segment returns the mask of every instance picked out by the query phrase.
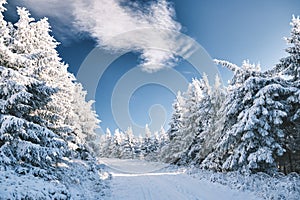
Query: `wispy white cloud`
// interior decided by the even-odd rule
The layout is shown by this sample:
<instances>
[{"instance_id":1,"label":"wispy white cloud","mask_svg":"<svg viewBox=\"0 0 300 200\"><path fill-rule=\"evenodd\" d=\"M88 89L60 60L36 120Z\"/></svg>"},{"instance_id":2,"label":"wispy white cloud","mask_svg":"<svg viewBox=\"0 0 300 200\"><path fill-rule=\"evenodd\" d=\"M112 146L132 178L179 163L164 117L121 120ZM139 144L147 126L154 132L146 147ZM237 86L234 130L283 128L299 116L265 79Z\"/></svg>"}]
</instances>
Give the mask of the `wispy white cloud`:
<instances>
[{"instance_id":1,"label":"wispy white cloud","mask_svg":"<svg viewBox=\"0 0 300 200\"><path fill-rule=\"evenodd\" d=\"M164 67L172 67L176 61L176 57L174 53L180 51L187 51L188 44L181 44L178 40L178 35L172 34L180 31L182 25L174 20L175 12L172 6L165 0L157 0L147 4L147 6L142 6L141 3L134 3L134 1L116 0L38 0L17 0L40 16L51 16L56 20L60 20L61 24L60 28L67 37L75 33L86 32L97 41L98 45L103 48L114 51L136 51L141 53L141 65L143 69L149 72L156 71Z\"/></svg>"}]
</instances>

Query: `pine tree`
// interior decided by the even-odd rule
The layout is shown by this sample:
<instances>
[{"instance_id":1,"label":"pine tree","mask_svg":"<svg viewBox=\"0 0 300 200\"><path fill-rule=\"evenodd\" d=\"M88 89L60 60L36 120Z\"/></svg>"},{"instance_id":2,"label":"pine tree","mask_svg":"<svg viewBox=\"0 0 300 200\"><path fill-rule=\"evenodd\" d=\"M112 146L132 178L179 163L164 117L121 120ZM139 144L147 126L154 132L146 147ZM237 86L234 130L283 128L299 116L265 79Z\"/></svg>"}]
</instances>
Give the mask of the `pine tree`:
<instances>
[{"instance_id":1,"label":"pine tree","mask_svg":"<svg viewBox=\"0 0 300 200\"><path fill-rule=\"evenodd\" d=\"M60 159L64 153L61 148L65 148L65 142L57 135L39 123L40 121L39 117L32 114L37 109L44 106L48 102L51 100L51 95L55 93L55 89L47 87L45 84L29 77L24 76L12 69L3 67L1 65L0 70L0 141L0 163L14 165L18 163L24 163L35 166L42 167L46 167Z\"/></svg>"},{"instance_id":2,"label":"pine tree","mask_svg":"<svg viewBox=\"0 0 300 200\"><path fill-rule=\"evenodd\" d=\"M286 121L284 130L285 134L285 147L287 151L283 157L284 158L280 158L280 166L282 171L286 173L295 171L300 172L300 131L299 133L300 128L298 124L300 123L299 96L299 92L295 92L295 96L291 96L289 99L289 103L292 107L292 108L288 116L289 120L288 124ZM296 87L300 89L299 75L300 69L300 18L293 16L291 24L292 28L290 37L285 39L290 46L285 50L289 55L286 57L281 59L279 64L275 68L273 71L277 72L280 76L288 80L289 84Z\"/></svg>"},{"instance_id":3,"label":"pine tree","mask_svg":"<svg viewBox=\"0 0 300 200\"><path fill-rule=\"evenodd\" d=\"M182 125L182 122L183 108L185 100L182 96L180 91L178 91L175 102L173 104L173 113L171 119L170 126L170 130L169 128L168 133L170 140L171 140L176 136L177 132L181 129Z\"/></svg>"},{"instance_id":4,"label":"pine tree","mask_svg":"<svg viewBox=\"0 0 300 200\"><path fill-rule=\"evenodd\" d=\"M34 21L34 18L30 17L30 15L29 11L24 8L17 7L17 12L19 16L19 18L18 22L14 24L17 28L15 32L14 33L12 47L15 53L20 54L30 54L35 51L34 44L33 46L34 35L34 31L32 28L32 24L30 23Z\"/></svg>"},{"instance_id":5,"label":"pine tree","mask_svg":"<svg viewBox=\"0 0 300 200\"><path fill-rule=\"evenodd\" d=\"M175 163L183 164L187 164L187 163L189 159L186 154L186 151L190 148L193 143L194 139L198 136L199 132L199 127L201 122L200 120L200 116L198 111L199 107L199 103L203 97L203 91L201 88L201 81L194 79L191 84L190 84L186 93L185 94L186 97L185 108L186 111L183 116L183 126L180 132L180 139L177 140L177 145L181 147L179 147L180 151L175 154L178 157Z\"/></svg>"},{"instance_id":6,"label":"pine tree","mask_svg":"<svg viewBox=\"0 0 300 200\"><path fill-rule=\"evenodd\" d=\"M19 21L15 25L16 29L13 36L13 41L10 47L19 57L22 56L31 62L24 62L17 63L22 66L19 67L24 75L33 77L45 82L51 87L59 89L57 93L52 97L52 99L45 108L36 111L39 115L44 117L45 122L47 122L46 126L57 133L62 134L63 129L70 131L66 126L64 118L71 109L70 102L66 102L66 100L70 99L70 91L74 90L69 87L65 93L61 92L69 78L67 73L62 77L63 72L67 72L66 67L61 64L60 59L55 49L58 44L49 34L50 30L50 26L45 18L38 22L34 22L34 19L30 17L30 13L24 8L18 8Z\"/></svg>"},{"instance_id":7,"label":"pine tree","mask_svg":"<svg viewBox=\"0 0 300 200\"><path fill-rule=\"evenodd\" d=\"M236 78L236 85L231 85L231 89L227 97L225 104L225 109L224 113L226 117L226 122L223 128L219 143L216 148L202 163L202 167L228 171L233 170L244 170L254 172L258 171L271 172L276 170L276 158L282 156L285 151L283 143L284 133L283 129L287 120L287 114L291 108L288 102L291 96L298 90L291 86L284 80L275 76L274 78L263 76L260 72L256 73L251 73L259 68L255 66L251 65L247 62L244 62ZM246 77L244 84L239 84L239 82ZM237 77L242 77L239 80Z\"/></svg>"},{"instance_id":8,"label":"pine tree","mask_svg":"<svg viewBox=\"0 0 300 200\"><path fill-rule=\"evenodd\" d=\"M135 152L134 151L135 141L132 128L131 127L127 127L129 128L125 131L124 141L123 139L122 148L122 153L121 158L125 159L134 158L135 155L134 154Z\"/></svg>"},{"instance_id":9,"label":"pine tree","mask_svg":"<svg viewBox=\"0 0 300 200\"><path fill-rule=\"evenodd\" d=\"M99 144L98 144L100 147L100 149L97 155L100 157L111 157L111 153L113 142L112 140L113 138L111 134L111 132L109 128L107 128L106 131L105 135L102 135L100 138Z\"/></svg>"},{"instance_id":10,"label":"pine tree","mask_svg":"<svg viewBox=\"0 0 300 200\"><path fill-rule=\"evenodd\" d=\"M169 137L165 130L163 126L161 126L159 133L160 146L159 149L161 149L165 146L168 145L169 141Z\"/></svg>"},{"instance_id":11,"label":"pine tree","mask_svg":"<svg viewBox=\"0 0 300 200\"><path fill-rule=\"evenodd\" d=\"M144 138L143 139L142 135L140 135L135 139L136 141L134 148L134 158L139 159L144 159L144 155L142 150L143 146Z\"/></svg>"},{"instance_id":12,"label":"pine tree","mask_svg":"<svg viewBox=\"0 0 300 200\"><path fill-rule=\"evenodd\" d=\"M143 143L142 148L142 150L145 157L148 153L150 153L151 149L152 137L151 139L152 134L148 126L148 124L146 124L145 127L145 134Z\"/></svg>"},{"instance_id":13,"label":"pine tree","mask_svg":"<svg viewBox=\"0 0 300 200\"><path fill-rule=\"evenodd\" d=\"M169 137L169 144L165 146L161 149L160 158L163 162L169 163L173 162L174 158L173 157L173 152L179 150L173 148L177 148L174 144L178 143L177 140L180 140L179 134L183 126L183 117L185 110L185 99L182 95L181 92L178 92L174 103L173 104L173 113L171 118L171 122L169 123L170 127L170 128L167 132L167 133Z\"/></svg>"},{"instance_id":14,"label":"pine tree","mask_svg":"<svg viewBox=\"0 0 300 200\"><path fill-rule=\"evenodd\" d=\"M28 61L22 54L26 52L26 48L31 48L28 46L24 46L21 42L17 43L18 39L13 37L10 30L13 27L4 20L2 12L5 11L4 5L7 1L0 1L0 32L1 36L0 43L0 50L1 54L0 59L0 131L0 163L7 165L13 165L20 163L41 167L49 166L61 158L64 153L61 148L65 148L65 142L57 135L43 125L43 121L40 116L34 114L36 110L45 106L51 100L51 96L58 90L47 86L42 82L32 77L26 76L22 73L22 69L31 66L25 65L31 62L19 62L23 60ZM30 36L30 30L24 28L23 37ZM12 43L18 46L19 51L11 51ZM23 20L28 20L24 18Z\"/></svg>"},{"instance_id":15,"label":"pine tree","mask_svg":"<svg viewBox=\"0 0 300 200\"><path fill-rule=\"evenodd\" d=\"M10 23L6 23L3 17L2 12L6 9L2 6L7 2L4 0L0 0L0 119L0 167L8 177L18 176L24 183L19 182L21 186L26 184L26 180L29 177L39 178L38 182L46 181L44 183L54 180L59 183L59 188L52 187L47 193L47 187L35 190L34 192L20 191L20 188L6 194L12 193L10 198L36 198L27 196L33 194L37 195L41 198L56 198L63 199L72 198L68 188L69 183L76 180L76 184L84 185L80 182L93 181L99 185L101 182L97 172L95 159L91 159L87 162L73 162L71 154L76 152L69 145L70 143L65 133L61 128L66 128L75 132L73 128L67 123L65 119L71 119L62 112L59 108L65 108L63 104L69 96L57 95L63 90L68 91L70 88L71 100L74 96L73 89L68 87L68 83L72 83L72 77L65 76L60 83L57 83L59 73L55 74L51 74L49 68L55 71L63 70L62 66L66 66L61 61L55 49L56 45L54 39L47 41L44 36L49 36L50 29L46 20L35 22L30 16L29 12L23 8L18 8L19 20L14 26ZM85 113L90 111L91 103L87 103ZM90 131L83 128L83 124L79 124L83 132ZM83 198L91 195L79 194ZM61 103L61 107L53 102ZM61 167L62 163L69 167ZM49 28L44 29L42 24ZM100 185L97 191L101 191ZM90 156L89 152L85 155ZM41 34L37 33L42 30ZM85 175L85 179L81 178ZM54 43L47 43L50 41Z\"/></svg>"},{"instance_id":16,"label":"pine tree","mask_svg":"<svg viewBox=\"0 0 300 200\"><path fill-rule=\"evenodd\" d=\"M7 46L9 45L11 41L11 37L9 33L9 29L8 24L4 19L3 12L6 11L6 7L5 9L4 5L7 4L6 0L1 0L0 3L0 37L1 43L2 43ZM2 61L4 59L0 57Z\"/></svg>"},{"instance_id":17,"label":"pine tree","mask_svg":"<svg viewBox=\"0 0 300 200\"><path fill-rule=\"evenodd\" d=\"M0 61L0 65L12 68L13 69L19 69L29 64L31 62L27 58L21 55L13 53L12 49L11 51L11 46L13 42L13 37L14 29L11 23L7 23L4 19L3 13L6 9L3 4L6 4L6 0L2 0L0 3L0 12L1 10L0 17Z\"/></svg>"},{"instance_id":18,"label":"pine tree","mask_svg":"<svg viewBox=\"0 0 300 200\"><path fill-rule=\"evenodd\" d=\"M124 138L124 134L118 129L116 129L114 133L113 142L111 153L111 156L115 158L121 158L122 152L122 145Z\"/></svg>"},{"instance_id":19,"label":"pine tree","mask_svg":"<svg viewBox=\"0 0 300 200\"><path fill-rule=\"evenodd\" d=\"M202 97L202 92L200 88L200 84L199 80L195 79L189 85L186 93L184 93L184 97L185 101L179 109L175 107L174 120L173 124L177 126L180 124L181 127L176 131L173 137L174 138L170 137L170 142L167 147L163 148L162 153L163 159L167 162L182 164L186 159L182 157L185 156L185 152L192 143L195 137L198 133L199 120L199 116L197 114L198 107L198 103ZM173 105L177 106L180 102L177 102ZM181 101L184 100L180 98L177 100Z\"/></svg>"},{"instance_id":20,"label":"pine tree","mask_svg":"<svg viewBox=\"0 0 300 200\"><path fill-rule=\"evenodd\" d=\"M221 118L221 110L225 96L225 92L221 84L218 75L216 78L213 89L209 84L208 78L205 74L201 82L202 97L199 101L197 110L198 122L197 134L195 136L193 141L185 153L185 158L184 163L191 163L195 165L199 165L202 161L213 149L216 144L218 137L218 128L222 127Z\"/></svg>"},{"instance_id":21,"label":"pine tree","mask_svg":"<svg viewBox=\"0 0 300 200\"><path fill-rule=\"evenodd\" d=\"M81 85L74 83L75 77L67 71L67 65L64 64L55 49L59 43L50 35L51 29L49 24L46 18L40 20L36 22L25 8L18 8L17 12L20 17L14 27L9 23L4 20L2 13L5 9L3 6L7 1L1 1L0 30L1 37L0 44L0 65L10 68L18 76L26 77L39 85L44 84L44 88L55 88L55 92L49 93L50 98L42 105L30 110L30 114L31 118L26 120L39 125L59 137L68 142L68 148L69 154L76 154L74 150L83 152L89 146L95 149L97 148L94 142L96 138L95 130L98 126L99 121L96 114L92 109L92 101L86 102L85 97L86 93L83 90ZM24 84L24 87L30 87ZM36 86L42 88L42 86Z\"/></svg>"},{"instance_id":22,"label":"pine tree","mask_svg":"<svg viewBox=\"0 0 300 200\"><path fill-rule=\"evenodd\" d=\"M45 82L50 86L59 90L52 96L52 100L42 109L36 110L36 114L43 117L46 126L61 136L66 140L68 140L68 144L71 149L76 150L79 155L83 152L90 151L97 153L98 147L96 144L97 136L95 131L98 127L99 121L96 114L92 109L93 101L86 102L85 98L86 94L80 83L75 83L75 77L67 71L68 66L63 63L56 50L58 43L50 34L51 28L46 17L36 22L30 16L29 12L24 8L18 8L19 20L15 25L17 29L14 33L14 41L11 48L16 52L30 59L31 62L25 64L28 66L24 72L41 81Z\"/></svg>"},{"instance_id":23,"label":"pine tree","mask_svg":"<svg viewBox=\"0 0 300 200\"><path fill-rule=\"evenodd\" d=\"M96 117L98 117L96 113L92 108L94 101L86 101L86 96L87 92L83 90L83 88L81 84L76 82L75 87L74 96L72 104L73 104L73 108L74 116L73 118L75 122L73 126L74 127L78 126L77 127L74 131L76 135L77 136L81 139L80 143L85 143L85 147L96 154L98 154L99 149L98 142L97 144L98 137L95 131L99 128L99 126L100 120Z\"/></svg>"},{"instance_id":24,"label":"pine tree","mask_svg":"<svg viewBox=\"0 0 300 200\"><path fill-rule=\"evenodd\" d=\"M300 79L300 38L299 40L300 34L300 20L299 16L297 17L293 16L291 24L292 28L291 32L291 36L288 38L286 38L287 43L291 46L286 49L286 51L289 55L290 56L281 59L279 64L276 65L276 72L278 72L282 75L290 76L293 80L298 82Z\"/></svg>"}]
</instances>

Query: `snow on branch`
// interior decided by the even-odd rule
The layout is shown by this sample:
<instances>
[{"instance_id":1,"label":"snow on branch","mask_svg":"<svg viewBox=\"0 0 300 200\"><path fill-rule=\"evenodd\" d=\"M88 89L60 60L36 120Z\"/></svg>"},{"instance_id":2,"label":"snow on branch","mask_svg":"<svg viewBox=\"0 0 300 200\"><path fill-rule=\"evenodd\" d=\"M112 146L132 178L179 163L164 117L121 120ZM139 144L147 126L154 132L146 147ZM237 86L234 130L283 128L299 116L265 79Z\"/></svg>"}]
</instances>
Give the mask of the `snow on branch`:
<instances>
[{"instance_id":1,"label":"snow on branch","mask_svg":"<svg viewBox=\"0 0 300 200\"><path fill-rule=\"evenodd\" d=\"M241 69L241 68L234 64L224 60L213 59L215 60L213 60L215 64L219 65L223 65L221 66L225 67L234 72L242 70Z\"/></svg>"}]
</instances>

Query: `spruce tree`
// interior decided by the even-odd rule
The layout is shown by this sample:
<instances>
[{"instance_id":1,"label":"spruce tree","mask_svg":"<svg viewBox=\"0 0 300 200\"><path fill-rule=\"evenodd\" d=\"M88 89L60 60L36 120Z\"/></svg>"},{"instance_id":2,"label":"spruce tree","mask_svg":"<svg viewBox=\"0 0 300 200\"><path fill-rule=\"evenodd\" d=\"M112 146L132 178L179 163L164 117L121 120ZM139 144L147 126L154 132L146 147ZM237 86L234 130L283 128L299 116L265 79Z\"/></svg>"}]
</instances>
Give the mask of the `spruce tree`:
<instances>
[{"instance_id":1,"label":"spruce tree","mask_svg":"<svg viewBox=\"0 0 300 200\"><path fill-rule=\"evenodd\" d=\"M218 143L214 151L208 155L201 165L202 167L225 171L240 170L255 172L259 171L268 172L276 171L277 164L276 159L281 156L286 151L284 147L284 139L285 133L284 128L288 120L288 114L292 108L289 102L291 97L295 95L297 88L293 87L285 80L277 76L269 77L260 72L254 72L259 68L245 61L242 67L235 72L235 80L237 80L234 85L230 85L230 90L225 102L224 114L226 117L225 123ZM241 80L245 81L241 85Z\"/></svg>"},{"instance_id":2,"label":"spruce tree","mask_svg":"<svg viewBox=\"0 0 300 200\"><path fill-rule=\"evenodd\" d=\"M281 59L279 64L276 65L276 72L280 73L281 75L285 75L291 77L293 81L297 81L297 85L300 78L300 28L300 20L299 16L297 17L293 16L291 24L292 28L291 32L291 36L289 38L285 38L288 45L290 45L286 50L286 51L289 55L286 57Z\"/></svg>"},{"instance_id":3,"label":"spruce tree","mask_svg":"<svg viewBox=\"0 0 300 200\"><path fill-rule=\"evenodd\" d=\"M24 163L35 166L42 167L49 166L59 160L64 154L65 142L59 138L59 136L50 130L43 126L43 120L38 116L34 115L34 111L46 105L51 100L51 96L56 92L56 90L47 86L43 83L33 78L22 75L16 70L1 66L0 69L0 137L0 152L1 156L0 163L14 165L18 163Z\"/></svg>"}]
</instances>

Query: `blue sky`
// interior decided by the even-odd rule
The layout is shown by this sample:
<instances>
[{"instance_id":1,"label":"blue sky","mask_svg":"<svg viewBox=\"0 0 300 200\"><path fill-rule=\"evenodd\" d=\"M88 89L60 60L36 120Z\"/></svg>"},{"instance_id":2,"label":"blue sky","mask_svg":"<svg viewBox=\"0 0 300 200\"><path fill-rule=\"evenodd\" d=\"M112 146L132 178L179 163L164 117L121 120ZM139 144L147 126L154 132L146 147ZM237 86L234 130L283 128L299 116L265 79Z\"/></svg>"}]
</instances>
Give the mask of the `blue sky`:
<instances>
[{"instance_id":1,"label":"blue sky","mask_svg":"<svg viewBox=\"0 0 300 200\"><path fill-rule=\"evenodd\" d=\"M285 56L284 50L286 47L283 37L289 35L290 28L289 23L293 14L300 15L300 1L296 0L255 0L251 1L241 0L229 0L225 1L217 0L201 0L197 1L193 0L174 0L169 2L173 5L176 15L175 19L181 26L181 33L182 33L196 40L208 53L213 58L224 59L239 65L246 59L256 63L260 62L262 69L266 69L276 64L280 58ZM49 11L43 7L43 4L36 6L21 0L10 3L7 18L12 21L16 21L14 5L25 5L32 11L32 15L38 19L42 16L47 16L53 28L53 35L63 44L58 47L59 52L64 61L70 65L69 71L76 74L83 61L94 48L98 44L105 40L106 35L99 37L92 27L80 24L80 28L85 26L86 30L76 30L72 29L72 21L68 20L61 20L64 13L60 9ZM113 90L120 78L134 68L141 64L141 52L134 52L126 51L127 53L119 57L110 65L109 65L101 78L97 87L95 108L102 121L101 126L103 130L108 127L113 130L118 127L115 122L111 109L111 100ZM132 121L141 126L151 122L148 112L152 105L159 104L166 110L166 120L169 120L172 110L171 105L175 97L173 93L165 87L149 83L138 88L131 97L128 105ZM185 77L189 81L194 77L200 77L200 74L196 72L192 65L183 59L180 59L175 65L175 69ZM225 82L230 78L230 72L220 68L220 73ZM137 5L139 9L149 6L149 1L139 1L136 0L128 2L143 2ZM175 22L162 22L162 26L166 23L168 27L176 23ZM131 78L133 83L144 76L140 76L135 78ZM163 113L158 113L156 118L160 118ZM94 12L102 12L96 8ZM168 20L168 18L163 17L162 20ZM112 12L110 18L115 14ZM68 5L58 5L66 7ZM123 24L114 24L117 26ZM62 12L61 16L58 12ZM85 16L85 12L81 15ZM93 38L89 36L93 34Z\"/></svg>"}]
</instances>

